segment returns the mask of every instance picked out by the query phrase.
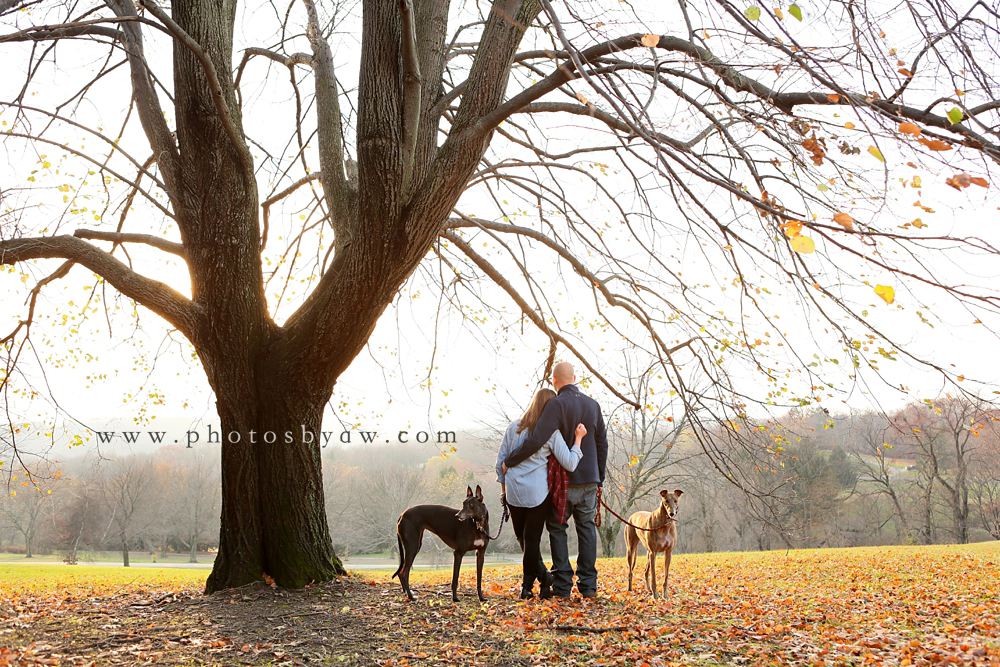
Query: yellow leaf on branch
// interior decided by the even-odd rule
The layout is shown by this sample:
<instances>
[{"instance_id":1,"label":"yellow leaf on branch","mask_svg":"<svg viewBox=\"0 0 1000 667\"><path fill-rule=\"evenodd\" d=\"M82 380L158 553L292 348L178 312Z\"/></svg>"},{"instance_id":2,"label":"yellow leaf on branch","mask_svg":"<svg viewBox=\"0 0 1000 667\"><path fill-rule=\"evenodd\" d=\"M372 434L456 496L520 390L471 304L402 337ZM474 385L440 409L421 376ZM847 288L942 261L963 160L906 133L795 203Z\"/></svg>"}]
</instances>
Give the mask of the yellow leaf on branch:
<instances>
[{"instance_id":1,"label":"yellow leaf on branch","mask_svg":"<svg viewBox=\"0 0 1000 667\"><path fill-rule=\"evenodd\" d=\"M891 286L877 285L874 289L876 295L883 299L887 305L891 305L894 301L894 290Z\"/></svg>"},{"instance_id":2,"label":"yellow leaf on branch","mask_svg":"<svg viewBox=\"0 0 1000 667\"><path fill-rule=\"evenodd\" d=\"M799 235L791 238L791 246L794 251L804 254L809 254L815 251L815 244L811 237Z\"/></svg>"}]
</instances>

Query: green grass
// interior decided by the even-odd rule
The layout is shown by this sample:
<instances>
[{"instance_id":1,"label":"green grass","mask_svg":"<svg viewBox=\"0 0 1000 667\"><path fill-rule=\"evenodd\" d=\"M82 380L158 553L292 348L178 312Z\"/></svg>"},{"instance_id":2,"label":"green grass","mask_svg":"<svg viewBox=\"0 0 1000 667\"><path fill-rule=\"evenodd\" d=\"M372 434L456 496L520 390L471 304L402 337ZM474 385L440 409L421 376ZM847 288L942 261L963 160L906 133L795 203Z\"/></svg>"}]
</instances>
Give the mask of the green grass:
<instances>
[{"instance_id":1,"label":"green grass","mask_svg":"<svg viewBox=\"0 0 1000 667\"><path fill-rule=\"evenodd\" d=\"M0 598L9 593L45 593L64 592L69 596L89 595L113 593L120 589L126 589L130 592L140 589L202 589L208 575L208 570L169 568L130 568L118 567L56 564L46 565L6 565L0 566Z\"/></svg>"}]
</instances>

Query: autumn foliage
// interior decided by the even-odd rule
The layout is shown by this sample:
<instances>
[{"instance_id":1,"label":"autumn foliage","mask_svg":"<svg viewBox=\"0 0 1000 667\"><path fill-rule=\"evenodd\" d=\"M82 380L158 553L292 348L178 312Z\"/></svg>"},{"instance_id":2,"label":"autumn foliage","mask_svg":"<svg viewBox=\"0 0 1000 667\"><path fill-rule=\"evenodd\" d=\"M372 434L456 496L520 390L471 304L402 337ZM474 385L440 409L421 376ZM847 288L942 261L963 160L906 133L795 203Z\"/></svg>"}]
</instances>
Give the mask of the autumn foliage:
<instances>
[{"instance_id":1,"label":"autumn foliage","mask_svg":"<svg viewBox=\"0 0 1000 667\"><path fill-rule=\"evenodd\" d=\"M387 574L354 574L351 593L320 605L318 592L273 598L272 607L256 614L266 628L300 635L297 619L315 624L331 654L347 654L339 663L401 667L405 665L585 664L648 667L659 665L893 665L1000 664L1000 621L994 592L1000 588L1000 544L991 543L959 546L874 548L689 555L674 556L669 599L654 601L645 592L627 593L624 559L599 560L600 592L597 601L520 601L517 567L490 568L485 575L488 601L481 605L469 594L456 605L446 598L451 568L413 575L418 602L407 603ZM4 628L21 628L17 637L30 637L30 624L62 618L70 635L75 611L81 616L95 604L109 605L116 591L104 582L81 590L79 582L62 590L50 579L40 586L0 579L0 621ZM214 620L210 648L201 654L211 664L284 664L277 654L291 664L301 637L285 646L223 635ZM213 619L259 595L283 596L280 591L246 592L225 600L216 595L199 601L194 585L170 581L168 587L194 597L180 612L197 628L202 614ZM350 627L353 622L365 629L371 645L367 654L339 645L349 640L328 631L332 627ZM161 601L164 593L145 583L123 594L132 610ZM473 591L474 568L464 569L460 591ZM0 658L24 654L26 645L10 647ZM123 664L138 664L143 661L122 653ZM159 661L170 661L169 646Z\"/></svg>"}]
</instances>

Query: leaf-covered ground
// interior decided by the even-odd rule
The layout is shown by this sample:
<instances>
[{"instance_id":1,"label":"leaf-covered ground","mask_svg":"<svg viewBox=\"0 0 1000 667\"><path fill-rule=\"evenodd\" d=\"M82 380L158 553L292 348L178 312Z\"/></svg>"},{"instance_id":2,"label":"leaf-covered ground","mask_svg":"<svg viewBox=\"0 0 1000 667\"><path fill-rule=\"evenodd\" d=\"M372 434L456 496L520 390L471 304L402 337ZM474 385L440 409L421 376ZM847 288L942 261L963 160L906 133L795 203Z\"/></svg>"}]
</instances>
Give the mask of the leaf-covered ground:
<instances>
[{"instance_id":1,"label":"leaf-covered ground","mask_svg":"<svg viewBox=\"0 0 1000 667\"><path fill-rule=\"evenodd\" d=\"M450 603L449 572L415 573L412 580L421 599L408 604L388 573L356 575L301 591L274 590L261 585L207 597L200 594L205 571L37 566L1 566L0 576L0 665L136 665L140 664L231 665L625 665L638 667L663 665L1000 665L1000 543L964 546L884 548L677 556L674 560L669 601L652 601L644 591L629 594L624 560L600 560L600 595L596 601L519 601L517 568L493 568L485 573L488 603L480 605L474 596L474 567L463 568L459 605Z\"/></svg>"}]
</instances>

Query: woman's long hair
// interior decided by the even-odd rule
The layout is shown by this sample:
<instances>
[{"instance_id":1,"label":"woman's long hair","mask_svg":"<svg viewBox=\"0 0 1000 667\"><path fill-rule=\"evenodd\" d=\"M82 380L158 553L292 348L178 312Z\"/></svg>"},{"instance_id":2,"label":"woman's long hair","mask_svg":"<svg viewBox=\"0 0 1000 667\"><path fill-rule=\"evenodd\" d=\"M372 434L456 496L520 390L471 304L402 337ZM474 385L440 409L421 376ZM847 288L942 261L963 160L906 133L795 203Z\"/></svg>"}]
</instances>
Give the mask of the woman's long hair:
<instances>
[{"instance_id":1,"label":"woman's long hair","mask_svg":"<svg viewBox=\"0 0 1000 667\"><path fill-rule=\"evenodd\" d=\"M521 417L517 432L530 431L534 426L541 414L547 402L552 398L556 396L556 392L551 389L543 388L537 391L525 413Z\"/></svg>"}]
</instances>

